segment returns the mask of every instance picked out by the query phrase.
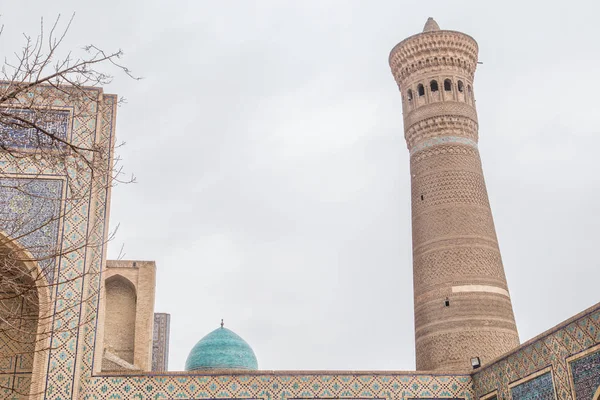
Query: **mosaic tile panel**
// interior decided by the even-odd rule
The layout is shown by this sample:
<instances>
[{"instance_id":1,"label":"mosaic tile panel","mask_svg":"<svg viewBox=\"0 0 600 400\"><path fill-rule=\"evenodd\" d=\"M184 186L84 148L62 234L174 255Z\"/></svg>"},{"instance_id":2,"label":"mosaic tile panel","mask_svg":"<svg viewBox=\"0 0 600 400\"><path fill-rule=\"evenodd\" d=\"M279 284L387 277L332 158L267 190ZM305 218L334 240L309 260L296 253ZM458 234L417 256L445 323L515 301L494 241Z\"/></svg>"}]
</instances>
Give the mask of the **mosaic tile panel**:
<instances>
[{"instance_id":1,"label":"mosaic tile panel","mask_svg":"<svg viewBox=\"0 0 600 400\"><path fill-rule=\"evenodd\" d=\"M600 348L599 350L588 355L575 360L570 363L570 366L573 379L573 383L576 395L576 400L584 399L588 400L592 400L593 396L600 386Z\"/></svg>"},{"instance_id":2,"label":"mosaic tile panel","mask_svg":"<svg viewBox=\"0 0 600 400\"><path fill-rule=\"evenodd\" d=\"M63 196L63 179L46 179L38 177L36 178L0 178L0 229L11 238L18 238L18 242L32 253L35 258L40 260L39 263L49 283L54 282L55 257L47 258L55 253L58 242L58 235L61 212L61 200Z\"/></svg>"},{"instance_id":3,"label":"mosaic tile panel","mask_svg":"<svg viewBox=\"0 0 600 400\"><path fill-rule=\"evenodd\" d=\"M116 400L152 398L156 400L179 399L205 399L224 398L241 399L256 398L268 400L315 399L382 399L441 398L446 399L457 398L469 400L473 399L471 379L468 375L446 376L448 375L390 374L367 373L363 374L317 374L283 373L236 375L169 375L149 374L134 376L98 376L87 379L81 398L87 400L112 399Z\"/></svg>"},{"instance_id":4,"label":"mosaic tile panel","mask_svg":"<svg viewBox=\"0 0 600 400\"><path fill-rule=\"evenodd\" d=\"M555 394L551 371L543 374L516 386L512 387L511 391L512 399L515 400L555 400Z\"/></svg>"},{"instance_id":5,"label":"mosaic tile panel","mask_svg":"<svg viewBox=\"0 0 600 400\"><path fill-rule=\"evenodd\" d=\"M169 346L170 326L170 314L164 313L155 313L154 316L153 337L152 360L152 372L158 372L167 371L168 369Z\"/></svg>"},{"instance_id":6,"label":"mosaic tile panel","mask_svg":"<svg viewBox=\"0 0 600 400\"><path fill-rule=\"evenodd\" d=\"M479 397L498 389L498 398L509 399L510 395L509 385L546 368L552 367L555 394L557 399L573 400L575 397L571 387L567 358L589 349L600 343L600 303L570 320L543 334L534 341L528 343L490 365L485 365L473 374L474 392Z\"/></svg>"},{"instance_id":7,"label":"mosaic tile panel","mask_svg":"<svg viewBox=\"0 0 600 400\"><path fill-rule=\"evenodd\" d=\"M14 116L8 124L0 124L0 142L11 147L28 149L51 148L65 148L63 141L68 141L69 125L71 114L69 110L50 110L36 111L28 109L11 109L10 114ZM20 121L26 121L36 125L48 133L42 133L36 129L26 125L28 124ZM50 135L54 136L60 140L54 140ZM3 111L8 110L4 107Z\"/></svg>"}]
</instances>

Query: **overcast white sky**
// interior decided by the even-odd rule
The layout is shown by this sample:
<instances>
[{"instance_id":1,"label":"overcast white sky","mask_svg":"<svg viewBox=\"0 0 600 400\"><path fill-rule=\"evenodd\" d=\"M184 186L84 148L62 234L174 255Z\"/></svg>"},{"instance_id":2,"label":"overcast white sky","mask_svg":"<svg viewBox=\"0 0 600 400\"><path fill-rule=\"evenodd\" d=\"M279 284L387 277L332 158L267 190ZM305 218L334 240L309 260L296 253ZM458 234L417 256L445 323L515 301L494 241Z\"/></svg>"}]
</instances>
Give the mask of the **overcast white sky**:
<instances>
[{"instance_id":1,"label":"overcast white sky","mask_svg":"<svg viewBox=\"0 0 600 400\"><path fill-rule=\"evenodd\" d=\"M4 34L0 39L1 56L20 49L22 32L36 34L40 17L77 14L66 44L73 49L91 43L108 50L124 48L126 65L146 79L136 82L120 76L105 90L125 97L129 102L118 110L117 136L128 144L120 151L126 167L137 176L138 184L117 187L112 193L111 226L121 226L108 255L116 257L123 242L127 259L157 260L156 311L172 313L170 370L182 370L189 350L204 335L217 327L221 319L254 347L261 369L414 369L410 193L408 154L403 136L401 100L386 60L395 43L420 31L430 15L444 28L471 34L480 44L480 61L475 84L480 126L480 151L521 340L527 340L600 300L600 269L598 257L600 187L598 150L600 146L600 30L598 1L364 1L360 0L266 1L18 1L0 0Z\"/></svg>"}]
</instances>

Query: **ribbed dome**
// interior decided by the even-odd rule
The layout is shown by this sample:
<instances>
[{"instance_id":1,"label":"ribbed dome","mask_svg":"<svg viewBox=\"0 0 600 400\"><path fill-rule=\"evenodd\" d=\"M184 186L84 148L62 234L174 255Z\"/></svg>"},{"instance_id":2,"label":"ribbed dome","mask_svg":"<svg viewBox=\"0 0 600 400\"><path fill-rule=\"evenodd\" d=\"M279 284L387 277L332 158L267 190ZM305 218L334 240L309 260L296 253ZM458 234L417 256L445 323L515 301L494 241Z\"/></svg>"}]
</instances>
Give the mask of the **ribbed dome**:
<instances>
[{"instance_id":1,"label":"ribbed dome","mask_svg":"<svg viewBox=\"0 0 600 400\"><path fill-rule=\"evenodd\" d=\"M203 337L192 349L187 359L185 367L186 371L214 369L258 370L257 360L252 348L242 338L232 331L224 327L220 327Z\"/></svg>"}]
</instances>

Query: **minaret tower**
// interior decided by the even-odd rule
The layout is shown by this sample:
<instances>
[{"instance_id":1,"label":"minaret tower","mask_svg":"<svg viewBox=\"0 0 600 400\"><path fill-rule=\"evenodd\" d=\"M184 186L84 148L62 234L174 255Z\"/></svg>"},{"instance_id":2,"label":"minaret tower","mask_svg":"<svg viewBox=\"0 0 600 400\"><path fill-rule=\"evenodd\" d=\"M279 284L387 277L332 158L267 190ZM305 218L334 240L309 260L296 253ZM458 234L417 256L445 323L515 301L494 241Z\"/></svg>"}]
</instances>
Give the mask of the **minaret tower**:
<instances>
[{"instance_id":1,"label":"minaret tower","mask_svg":"<svg viewBox=\"0 0 600 400\"><path fill-rule=\"evenodd\" d=\"M478 121L474 98L473 83L478 55L478 45L474 39L460 32L441 30L433 19L429 17L422 33L409 37L394 47L389 58L392 73L401 90L405 136L410 156L412 200L413 264L416 347L416 370L452 371L471 368L470 359L477 356L484 364L520 345L484 180L478 146Z\"/></svg>"}]
</instances>

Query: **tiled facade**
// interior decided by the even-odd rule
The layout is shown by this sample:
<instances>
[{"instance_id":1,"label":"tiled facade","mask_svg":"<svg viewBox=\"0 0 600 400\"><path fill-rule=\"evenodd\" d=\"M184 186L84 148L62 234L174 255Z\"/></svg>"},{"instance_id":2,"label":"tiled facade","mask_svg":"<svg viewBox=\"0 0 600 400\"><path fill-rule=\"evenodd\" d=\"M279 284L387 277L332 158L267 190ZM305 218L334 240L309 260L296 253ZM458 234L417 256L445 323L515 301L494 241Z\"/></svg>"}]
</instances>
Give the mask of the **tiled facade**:
<instances>
[{"instance_id":1,"label":"tiled facade","mask_svg":"<svg viewBox=\"0 0 600 400\"><path fill-rule=\"evenodd\" d=\"M554 386L552 377L552 373L550 370L531 378L525 378L524 381L514 385L510 389L512 400L533 400L537 399L542 400L555 400L555 395Z\"/></svg>"},{"instance_id":2,"label":"tiled facade","mask_svg":"<svg viewBox=\"0 0 600 400\"><path fill-rule=\"evenodd\" d=\"M170 329L170 314L164 313L154 313L153 339L152 354L152 372L163 372L168 370L169 343Z\"/></svg>"},{"instance_id":3,"label":"tiled facade","mask_svg":"<svg viewBox=\"0 0 600 400\"><path fill-rule=\"evenodd\" d=\"M593 398L594 394L600 390L600 344L591 349L578 354L569 361L570 370L569 370L573 387L578 399L589 399Z\"/></svg>"},{"instance_id":4,"label":"tiled facade","mask_svg":"<svg viewBox=\"0 0 600 400\"><path fill-rule=\"evenodd\" d=\"M100 273L105 249L103 244L107 234L106 218L110 193L108 170L112 153L114 120L117 102L116 96L104 94L101 89L88 88L84 99L73 105L58 92L53 92L55 112L46 112L47 116L55 113L56 126L45 126L59 136L68 138L77 147L103 149L104 155L95 159L100 169L108 173L94 176L67 165L54 164L50 155L47 159L35 156L15 158L8 152L0 152L0 175L2 186L0 198L9 207L2 207L3 217L0 232L37 258L51 246L57 246L59 256L36 264L44 272L51 291L46 298L40 300L49 305L53 318L49 323L52 334L44 351L36 352L31 381L18 374L1 377L0 399L16 396L9 388L20 386L24 388L30 385L34 398L57 399L78 398L82 379L91 376L100 284ZM4 142L16 148L29 148L33 136L31 132L5 128L1 132ZM25 220L31 233L24 236L11 227L11 221L30 214L34 217ZM52 88L37 87L24 95L30 98L45 98ZM11 188L11 183L32 181L20 186L28 189L17 194ZM61 147L60 143L43 143L39 146L51 150Z\"/></svg>"},{"instance_id":5,"label":"tiled facade","mask_svg":"<svg viewBox=\"0 0 600 400\"><path fill-rule=\"evenodd\" d=\"M260 371L256 373L233 375L225 373L221 375L175 374L150 374L130 377L116 376L94 377L89 381L89 385L84 392L83 399L135 399L139 398L168 399L252 399L275 400L304 399L376 399L451 398L472 399L471 378L467 375L433 375L410 372L405 373L341 372L324 372L320 373L302 372L280 372Z\"/></svg>"},{"instance_id":6,"label":"tiled facade","mask_svg":"<svg viewBox=\"0 0 600 400\"><path fill-rule=\"evenodd\" d=\"M501 399L516 398L515 394L526 397L528 392L547 392L550 380L547 375L540 379L540 372L551 373L554 393L557 399L592 400L592 396L600 386L600 303L543 334L522 345L516 350L484 366L473 374L473 386L476 397L483 397L496 391Z\"/></svg>"}]
</instances>

